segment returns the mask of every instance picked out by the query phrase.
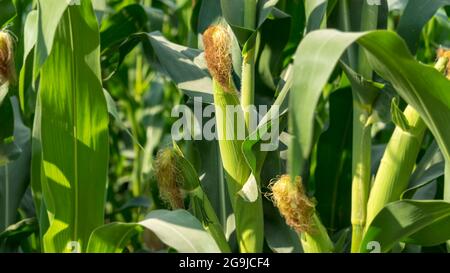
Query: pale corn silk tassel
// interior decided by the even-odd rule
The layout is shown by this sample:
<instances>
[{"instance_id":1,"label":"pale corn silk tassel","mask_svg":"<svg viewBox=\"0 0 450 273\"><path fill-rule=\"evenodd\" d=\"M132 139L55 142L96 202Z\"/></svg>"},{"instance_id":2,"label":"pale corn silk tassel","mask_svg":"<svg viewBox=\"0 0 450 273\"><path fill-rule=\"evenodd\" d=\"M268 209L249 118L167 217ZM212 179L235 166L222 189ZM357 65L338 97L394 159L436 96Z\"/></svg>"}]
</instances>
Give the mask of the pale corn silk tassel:
<instances>
[{"instance_id":1,"label":"pale corn silk tassel","mask_svg":"<svg viewBox=\"0 0 450 273\"><path fill-rule=\"evenodd\" d=\"M220 85L224 91L231 92L235 92L232 80L232 59L230 46L231 42L230 36L227 29L221 25L216 25L208 28L203 35L203 40L205 53L205 57L208 68L212 76Z\"/></svg>"},{"instance_id":2,"label":"pale corn silk tassel","mask_svg":"<svg viewBox=\"0 0 450 273\"><path fill-rule=\"evenodd\" d=\"M297 176L293 182L289 175L284 175L269 184L269 189L272 191L268 195L278 209L288 225L294 229L300 236L304 252L307 253L328 253L333 251L334 247L332 242L329 237L327 232L316 213L315 208L316 203L309 197L307 195L303 185L301 177Z\"/></svg>"},{"instance_id":3,"label":"pale corn silk tassel","mask_svg":"<svg viewBox=\"0 0 450 273\"><path fill-rule=\"evenodd\" d=\"M301 177L297 176L294 182L291 181L290 176L286 175L283 175L269 185L271 191L268 195L274 204L279 210L281 214L284 218L287 224L299 233L307 232L310 233L314 233L314 227L312 219L315 209L315 204L306 194L302 182Z\"/></svg>"},{"instance_id":4,"label":"pale corn silk tassel","mask_svg":"<svg viewBox=\"0 0 450 273\"><path fill-rule=\"evenodd\" d=\"M1 30L0 33L0 86L7 82L11 84L15 83L16 79L15 71L14 56L14 51L13 47L14 43L13 37L11 35L8 31Z\"/></svg>"},{"instance_id":5,"label":"pale corn silk tassel","mask_svg":"<svg viewBox=\"0 0 450 273\"><path fill-rule=\"evenodd\" d=\"M450 81L450 50L442 48L439 48L437 52L437 57L439 58L443 58L441 57L447 58L447 65L445 70L445 74Z\"/></svg>"},{"instance_id":6,"label":"pale corn silk tassel","mask_svg":"<svg viewBox=\"0 0 450 273\"><path fill-rule=\"evenodd\" d=\"M184 209L184 198L181 189L183 181L183 178L177 165L175 152L170 148L165 148L159 152L155 161L155 173L157 180L161 199L169 205L173 209Z\"/></svg>"}]
</instances>

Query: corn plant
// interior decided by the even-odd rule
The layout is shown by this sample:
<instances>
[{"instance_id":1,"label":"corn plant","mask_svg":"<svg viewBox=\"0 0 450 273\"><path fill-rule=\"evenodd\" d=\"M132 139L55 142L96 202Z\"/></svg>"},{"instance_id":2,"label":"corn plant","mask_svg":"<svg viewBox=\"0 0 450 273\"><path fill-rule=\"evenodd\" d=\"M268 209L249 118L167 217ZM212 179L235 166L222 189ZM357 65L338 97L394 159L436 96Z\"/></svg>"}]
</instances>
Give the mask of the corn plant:
<instances>
[{"instance_id":1,"label":"corn plant","mask_svg":"<svg viewBox=\"0 0 450 273\"><path fill-rule=\"evenodd\" d=\"M0 4L0 252L46 252L120 253L127 252L317 253L414 252L449 252L450 246L450 0L367 0L105 0L2 0Z\"/></svg>"}]
</instances>

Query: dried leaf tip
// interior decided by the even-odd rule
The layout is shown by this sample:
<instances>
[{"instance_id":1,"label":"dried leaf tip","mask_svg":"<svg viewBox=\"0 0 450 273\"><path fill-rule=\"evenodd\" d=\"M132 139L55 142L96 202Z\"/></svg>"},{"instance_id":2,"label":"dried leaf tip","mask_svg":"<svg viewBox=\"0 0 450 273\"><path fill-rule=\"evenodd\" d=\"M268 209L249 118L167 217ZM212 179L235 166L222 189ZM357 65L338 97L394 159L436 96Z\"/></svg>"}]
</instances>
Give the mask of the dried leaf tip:
<instances>
[{"instance_id":1,"label":"dried leaf tip","mask_svg":"<svg viewBox=\"0 0 450 273\"><path fill-rule=\"evenodd\" d=\"M13 39L11 35L8 31L0 30L0 85L1 85L7 82L14 83L16 79L14 57Z\"/></svg>"},{"instance_id":2,"label":"dried leaf tip","mask_svg":"<svg viewBox=\"0 0 450 273\"><path fill-rule=\"evenodd\" d=\"M219 25L209 27L204 33L203 36L203 40L205 51L205 57L207 64L209 70L212 76L221 86L225 91L231 91L232 81L231 83L232 65L232 60L230 47L231 41L229 33L227 29L223 26Z\"/></svg>"},{"instance_id":3,"label":"dried leaf tip","mask_svg":"<svg viewBox=\"0 0 450 273\"><path fill-rule=\"evenodd\" d=\"M278 209L288 225L298 232L302 232L313 233L315 229L313 218L315 211L315 203L306 195L300 175L296 177L295 181L292 182L289 175L283 175L269 185L272 192L270 195L273 202Z\"/></svg>"},{"instance_id":4,"label":"dried leaf tip","mask_svg":"<svg viewBox=\"0 0 450 273\"><path fill-rule=\"evenodd\" d=\"M177 166L177 160L175 152L171 148L167 148L159 151L155 163L155 173L157 180L161 198L164 201L168 203L172 209L179 209L184 208L184 201L183 194L181 190L181 185L183 181L182 176Z\"/></svg>"}]
</instances>

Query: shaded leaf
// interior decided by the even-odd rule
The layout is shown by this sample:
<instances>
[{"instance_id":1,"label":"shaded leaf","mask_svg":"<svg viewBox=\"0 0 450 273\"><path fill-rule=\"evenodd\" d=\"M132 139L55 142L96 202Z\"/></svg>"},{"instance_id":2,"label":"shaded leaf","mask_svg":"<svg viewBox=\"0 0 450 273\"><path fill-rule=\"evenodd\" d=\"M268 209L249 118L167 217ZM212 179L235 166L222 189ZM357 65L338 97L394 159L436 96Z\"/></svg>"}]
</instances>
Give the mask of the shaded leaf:
<instances>
[{"instance_id":1,"label":"shaded leaf","mask_svg":"<svg viewBox=\"0 0 450 273\"><path fill-rule=\"evenodd\" d=\"M0 29L1 29L6 25L13 19L16 14L16 10L14 4L12 0L0 0L0 10L2 11L0 14Z\"/></svg>"},{"instance_id":2,"label":"shaded leaf","mask_svg":"<svg viewBox=\"0 0 450 273\"><path fill-rule=\"evenodd\" d=\"M450 238L450 203L439 201L409 201L403 200L389 204L378 213L366 231L362 244L361 251L363 252L367 251L365 247L370 242L379 242L382 252L387 252L399 241L405 240L412 243L427 246L443 243Z\"/></svg>"},{"instance_id":3,"label":"shaded leaf","mask_svg":"<svg viewBox=\"0 0 450 273\"><path fill-rule=\"evenodd\" d=\"M177 84L177 86L187 94L191 96L202 97L204 103L213 103L212 92L212 81L207 70L206 65L202 51L185 47L172 43L167 40L158 32L153 32L148 35L151 44L160 62L173 81Z\"/></svg>"},{"instance_id":4,"label":"shaded leaf","mask_svg":"<svg viewBox=\"0 0 450 273\"><path fill-rule=\"evenodd\" d=\"M410 50L414 53L417 49L419 42L420 35L423 27L436 12L440 8L445 5L450 5L450 0L409 0L406 6L403 14L400 20L397 30L400 36L404 38Z\"/></svg>"},{"instance_id":5,"label":"shaded leaf","mask_svg":"<svg viewBox=\"0 0 450 273\"><path fill-rule=\"evenodd\" d=\"M17 159L3 166L0 166L0 232L17 221L18 209L23 196L28 185L30 172L29 171L31 152L31 134L30 129L23 124L20 114L19 106L16 98L12 98L12 103L14 110L14 132L15 142L22 151Z\"/></svg>"}]
</instances>

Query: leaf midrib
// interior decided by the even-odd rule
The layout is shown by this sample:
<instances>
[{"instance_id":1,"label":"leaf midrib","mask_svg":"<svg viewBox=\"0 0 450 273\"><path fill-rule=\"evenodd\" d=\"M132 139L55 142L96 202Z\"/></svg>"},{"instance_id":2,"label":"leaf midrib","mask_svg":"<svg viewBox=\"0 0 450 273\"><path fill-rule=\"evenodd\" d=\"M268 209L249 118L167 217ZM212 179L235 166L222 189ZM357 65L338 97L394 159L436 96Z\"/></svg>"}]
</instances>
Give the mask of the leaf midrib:
<instances>
[{"instance_id":1,"label":"leaf midrib","mask_svg":"<svg viewBox=\"0 0 450 273\"><path fill-rule=\"evenodd\" d=\"M78 159L77 138L78 134L77 129L77 115L76 92L76 76L75 53L72 24L71 9L69 6L67 9L68 13L69 29L69 36L72 55L71 53L71 68L72 102L72 108L73 114L72 118L73 130L74 159L74 181L73 185L74 197L74 219L73 240L78 240L78 213L79 215L78 206L79 206L78 201L79 196L78 187Z\"/></svg>"}]
</instances>

